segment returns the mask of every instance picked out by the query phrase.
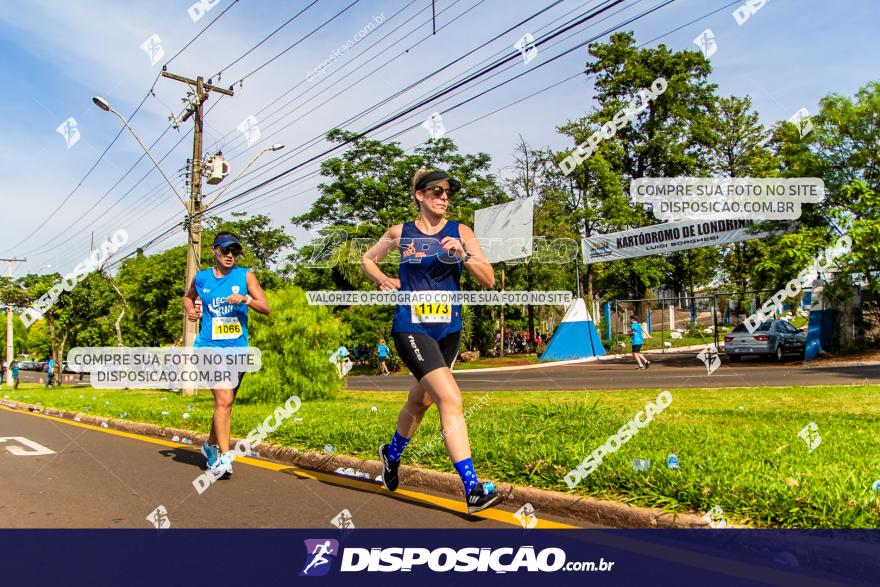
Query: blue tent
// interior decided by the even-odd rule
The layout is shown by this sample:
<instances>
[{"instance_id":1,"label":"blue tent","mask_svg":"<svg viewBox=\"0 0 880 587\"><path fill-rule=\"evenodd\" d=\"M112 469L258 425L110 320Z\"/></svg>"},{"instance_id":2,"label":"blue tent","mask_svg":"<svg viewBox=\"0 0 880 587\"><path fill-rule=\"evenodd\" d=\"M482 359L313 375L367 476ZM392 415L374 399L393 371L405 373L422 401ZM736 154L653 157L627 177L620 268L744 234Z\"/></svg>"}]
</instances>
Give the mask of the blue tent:
<instances>
[{"instance_id":1,"label":"blue tent","mask_svg":"<svg viewBox=\"0 0 880 587\"><path fill-rule=\"evenodd\" d=\"M605 350L601 342L598 332L582 297L572 301L562 321L557 328L539 361L559 361L601 356L605 355Z\"/></svg>"},{"instance_id":2,"label":"blue tent","mask_svg":"<svg viewBox=\"0 0 880 587\"><path fill-rule=\"evenodd\" d=\"M837 317L837 312L832 308L826 308L823 300L824 280L817 279L814 283L812 291L807 293L810 297L810 309L808 321L807 338L805 350L805 362L817 357L823 348L827 348L831 342L831 337Z\"/></svg>"}]
</instances>

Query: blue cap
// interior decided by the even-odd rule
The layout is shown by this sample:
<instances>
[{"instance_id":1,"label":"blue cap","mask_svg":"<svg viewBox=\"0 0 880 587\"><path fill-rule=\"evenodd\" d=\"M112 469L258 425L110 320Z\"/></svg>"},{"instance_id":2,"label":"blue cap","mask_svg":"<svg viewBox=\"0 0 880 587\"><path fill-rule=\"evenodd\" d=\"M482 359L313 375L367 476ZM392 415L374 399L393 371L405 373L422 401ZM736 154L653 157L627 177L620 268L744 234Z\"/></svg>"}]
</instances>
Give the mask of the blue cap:
<instances>
[{"instance_id":1,"label":"blue cap","mask_svg":"<svg viewBox=\"0 0 880 587\"><path fill-rule=\"evenodd\" d=\"M242 247L240 243L234 236L230 235L222 235L224 236L219 236L214 239L212 246L216 246L221 248L226 248L232 245L235 245L242 249Z\"/></svg>"}]
</instances>

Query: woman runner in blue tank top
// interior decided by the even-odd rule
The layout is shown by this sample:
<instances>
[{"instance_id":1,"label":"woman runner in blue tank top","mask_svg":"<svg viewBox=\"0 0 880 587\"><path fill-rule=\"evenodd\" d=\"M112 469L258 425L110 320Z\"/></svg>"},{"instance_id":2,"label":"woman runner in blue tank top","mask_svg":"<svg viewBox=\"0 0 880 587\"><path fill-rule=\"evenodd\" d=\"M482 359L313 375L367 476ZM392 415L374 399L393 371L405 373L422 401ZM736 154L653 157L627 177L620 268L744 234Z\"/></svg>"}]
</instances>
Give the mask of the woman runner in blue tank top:
<instances>
[{"instance_id":1,"label":"woman runner in blue tank top","mask_svg":"<svg viewBox=\"0 0 880 587\"><path fill-rule=\"evenodd\" d=\"M383 464L383 483L389 491L396 491L401 454L415 432L428 408L437 403L447 451L462 480L469 514L498 504L502 500L491 482L479 483L472 461L460 390L451 372L458 351L462 326L460 304L418 302L396 306L392 329L392 337L398 353L418 381L410 390L407 402L399 414L397 426L390 443L379 446L379 457ZM491 288L495 285L494 271L482 251L471 228L446 218L449 200L460 188L460 183L440 170L422 169L415 174L411 188L411 194L419 212L417 220L392 226L362 258L362 267L367 276L379 285L381 291L436 292L459 291L459 281L464 266L481 285ZM390 278L377 265L396 247L401 255L398 278Z\"/></svg>"},{"instance_id":2,"label":"woman runner in blue tank top","mask_svg":"<svg viewBox=\"0 0 880 587\"><path fill-rule=\"evenodd\" d=\"M248 310L252 309L262 314L269 315L269 308L265 294L256 277L250 269L234 266L236 259L242 252L242 247L236 236L228 232L219 232L212 245L215 267L198 272L183 300L185 310L189 321L200 321L200 328L193 348L218 347L248 347ZM201 449L209 468L216 477L231 475L234 455L229 446L230 436L231 410L242 376L228 388L211 389L215 401L210 436ZM195 307L196 298L201 300L201 311Z\"/></svg>"}]
</instances>

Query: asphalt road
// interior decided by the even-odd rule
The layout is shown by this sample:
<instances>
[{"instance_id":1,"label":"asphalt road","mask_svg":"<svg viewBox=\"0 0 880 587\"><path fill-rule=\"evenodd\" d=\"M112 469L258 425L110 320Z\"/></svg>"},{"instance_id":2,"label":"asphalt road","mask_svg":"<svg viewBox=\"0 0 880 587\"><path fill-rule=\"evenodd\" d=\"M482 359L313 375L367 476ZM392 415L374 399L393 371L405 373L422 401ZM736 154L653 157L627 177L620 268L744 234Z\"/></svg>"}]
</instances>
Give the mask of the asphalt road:
<instances>
[{"instance_id":1,"label":"asphalt road","mask_svg":"<svg viewBox=\"0 0 880 587\"><path fill-rule=\"evenodd\" d=\"M633 359L614 359L564 366L496 371L466 370L454 372L461 391L495 391L625 389L646 388L695 388L850 384L859 383L880 383L880 365L804 366L803 362L793 359L780 364L748 358L739 363L731 363L722 354L722 364L710 376L706 367L697 357L697 352L662 355L647 355L652 364L647 370L638 370ZM347 388L353 390L408 390L415 380L407 375L386 377L370 376L348 377Z\"/></svg>"},{"instance_id":2,"label":"asphalt road","mask_svg":"<svg viewBox=\"0 0 880 587\"><path fill-rule=\"evenodd\" d=\"M509 506L488 510L477 517L454 511L456 507L464 508L463 496L409 491L390 494L380 484L309 471L258 459L236 459L233 478L219 481L199 495L191 483L201 473L204 460L197 448L173 442L106 429L52 417L11 410L0 405L0 528L150 528L153 524L145 518L162 505L173 528L334 528L330 521L346 508L356 528L507 528L521 526ZM556 523L585 528L582 522L538 514L539 526L550 527ZM44 446L50 454L13 454L40 451Z\"/></svg>"},{"instance_id":3,"label":"asphalt road","mask_svg":"<svg viewBox=\"0 0 880 587\"><path fill-rule=\"evenodd\" d=\"M19 370L19 377L20 383L36 383L45 381L46 372ZM80 382L78 373L64 373L64 383L73 384L79 384ZM83 378L82 383L87 384L89 379L88 375L84 375ZM5 377L4 379L4 388L5 386Z\"/></svg>"}]
</instances>

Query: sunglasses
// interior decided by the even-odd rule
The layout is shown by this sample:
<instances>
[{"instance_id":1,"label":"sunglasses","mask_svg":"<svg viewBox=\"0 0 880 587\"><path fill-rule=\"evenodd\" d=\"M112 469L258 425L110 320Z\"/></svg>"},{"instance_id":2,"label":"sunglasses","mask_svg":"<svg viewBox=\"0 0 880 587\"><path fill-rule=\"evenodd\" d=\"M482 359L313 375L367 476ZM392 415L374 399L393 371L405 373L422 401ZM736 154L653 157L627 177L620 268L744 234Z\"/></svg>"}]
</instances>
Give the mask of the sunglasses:
<instances>
[{"instance_id":1,"label":"sunglasses","mask_svg":"<svg viewBox=\"0 0 880 587\"><path fill-rule=\"evenodd\" d=\"M231 245L227 247L218 247L222 255L226 255L230 253L236 257L242 255L242 249L235 245Z\"/></svg>"},{"instance_id":2,"label":"sunglasses","mask_svg":"<svg viewBox=\"0 0 880 587\"><path fill-rule=\"evenodd\" d=\"M437 186L427 187L422 190L423 192L432 194L434 197L438 198L442 196L445 192L448 198L451 198L456 192L456 190L449 188L444 188L438 185Z\"/></svg>"}]
</instances>

